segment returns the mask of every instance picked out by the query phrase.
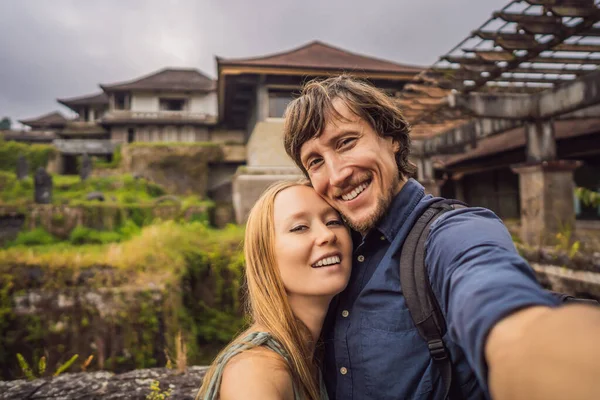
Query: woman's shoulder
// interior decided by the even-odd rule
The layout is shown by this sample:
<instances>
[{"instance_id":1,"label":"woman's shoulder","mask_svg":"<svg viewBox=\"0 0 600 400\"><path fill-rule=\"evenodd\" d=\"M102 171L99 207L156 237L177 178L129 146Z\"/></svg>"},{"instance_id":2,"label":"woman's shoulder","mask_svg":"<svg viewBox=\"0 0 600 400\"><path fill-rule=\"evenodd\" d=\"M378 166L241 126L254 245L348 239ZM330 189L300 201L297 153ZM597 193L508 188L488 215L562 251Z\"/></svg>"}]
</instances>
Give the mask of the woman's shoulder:
<instances>
[{"instance_id":1,"label":"woman's shoulder","mask_svg":"<svg viewBox=\"0 0 600 400\"><path fill-rule=\"evenodd\" d=\"M220 395L220 400L239 399L294 399L293 382L287 364L282 357L270 349L263 347L256 347L242 352L231 358L224 367L221 384Z\"/></svg>"}]
</instances>

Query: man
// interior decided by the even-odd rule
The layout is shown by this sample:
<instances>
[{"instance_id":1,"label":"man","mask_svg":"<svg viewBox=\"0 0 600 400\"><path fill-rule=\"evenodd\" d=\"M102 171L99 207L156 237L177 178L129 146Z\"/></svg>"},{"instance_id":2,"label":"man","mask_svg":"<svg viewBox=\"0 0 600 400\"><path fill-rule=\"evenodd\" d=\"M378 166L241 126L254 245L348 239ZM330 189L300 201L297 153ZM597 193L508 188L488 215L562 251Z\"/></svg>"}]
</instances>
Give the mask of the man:
<instances>
[{"instance_id":1,"label":"man","mask_svg":"<svg viewBox=\"0 0 600 400\"><path fill-rule=\"evenodd\" d=\"M315 190L341 213L354 232L354 262L351 280L347 288L330 307L329 322L324 328L325 349L324 376L331 399L440 399L444 397L441 373L432 361L426 344L418 334L407 308L399 278L397 253L414 222L435 199L424 193L423 187L410 177L415 167L407 160L410 152L409 126L391 99L368 84L343 76L307 84L300 97L288 105L284 130L286 151L311 181ZM444 213L432 226L426 244L426 269L435 296L444 315L448 329L443 339L453 364L451 398L477 399L491 396L496 399L580 399L600 398L600 310L582 305L558 307L558 301L539 286L532 270L516 252L510 236L503 224L491 211L480 208L465 208Z\"/></svg>"}]
</instances>

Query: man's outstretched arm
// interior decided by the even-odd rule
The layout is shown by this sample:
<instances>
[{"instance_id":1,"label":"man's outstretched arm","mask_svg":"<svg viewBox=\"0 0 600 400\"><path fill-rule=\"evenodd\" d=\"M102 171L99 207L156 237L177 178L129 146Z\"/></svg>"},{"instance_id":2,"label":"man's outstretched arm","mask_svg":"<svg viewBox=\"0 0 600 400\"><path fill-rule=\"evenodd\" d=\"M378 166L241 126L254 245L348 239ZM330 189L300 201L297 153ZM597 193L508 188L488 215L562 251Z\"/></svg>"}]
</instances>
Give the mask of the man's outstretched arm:
<instances>
[{"instance_id":1,"label":"man's outstretched arm","mask_svg":"<svg viewBox=\"0 0 600 400\"><path fill-rule=\"evenodd\" d=\"M493 399L505 400L568 399L572 400L600 398L600 308L586 305L571 305L558 308L530 307L514 313L498 322L490 331L485 348L485 354L488 366L488 386Z\"/></svg>"}]
</instances>

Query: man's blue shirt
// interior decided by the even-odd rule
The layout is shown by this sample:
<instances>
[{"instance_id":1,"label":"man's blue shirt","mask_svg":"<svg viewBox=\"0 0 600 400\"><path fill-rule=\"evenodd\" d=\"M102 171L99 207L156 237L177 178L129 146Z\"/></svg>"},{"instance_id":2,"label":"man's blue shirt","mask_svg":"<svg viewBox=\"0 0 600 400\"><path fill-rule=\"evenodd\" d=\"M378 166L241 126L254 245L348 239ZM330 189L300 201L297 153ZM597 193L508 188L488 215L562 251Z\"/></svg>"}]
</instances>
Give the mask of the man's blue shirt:
<instances>
[{"instance_id":1,"label":"man's blue shirt","mask_svg":"<svg viewBox=\"0 0 600 400\"><path fill-rule=\"evenodd\" d=\"M424 188L411 178L394 198L386 215L379 224L364 237L354 237L353 269L348 287L331 304L323 333L325 344L324 375L330 399L443 399L443 386L439 372L432 362L426 343L419 335L412 321L403 296L399 273L399 250L415 221L436 198L424 194ZM426 267L433 290L447 322L448 330L444 338L453 362L453 389L460 391L464 399L481 399L487 395L487 368L484 357L484 345L487 334L496 322L512 312L531 305L557 306L557 301L540 287L530 266L517 254L508 231L495 214L484 208L467 208L448 212L433 223L426 245Z\"/></svg>"}]
</instances>

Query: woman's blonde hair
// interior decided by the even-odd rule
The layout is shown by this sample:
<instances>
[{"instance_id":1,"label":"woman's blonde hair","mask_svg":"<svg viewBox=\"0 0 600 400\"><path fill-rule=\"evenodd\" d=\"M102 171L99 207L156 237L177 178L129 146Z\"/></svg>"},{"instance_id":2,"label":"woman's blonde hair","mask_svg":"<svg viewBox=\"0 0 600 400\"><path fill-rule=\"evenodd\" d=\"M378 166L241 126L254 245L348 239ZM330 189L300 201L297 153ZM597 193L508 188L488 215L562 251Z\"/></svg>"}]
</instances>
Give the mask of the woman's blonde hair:
<instances>
[{"instance_id":1,"label":"woman's blonde hair","mask_svg":"<svg viewBox=\"0 0 600 400\"><path fill-rule=\"evenodd\" d=\"M313 356L314 343L309 343L312 339L306 326L293 314L275 257L274 203L277 195L285 189L296 186L309 185L305 179L301 181L285 181L274 184L263 193L251 210L246 226L244 245L245 264L247 288L247 311L252 321L271 334L284 348L289 356L290 370L294 383L303 393L306 398L316 400L320 399L320 391L317 366ZM198 394L197 399L204 395L208 384L216 373L216 365L213 363L203 380L203 384ZM232 344L239 343L248 332L241 334L222 350L217 359L230 348Z\"/></svg>"}]
</instances>

